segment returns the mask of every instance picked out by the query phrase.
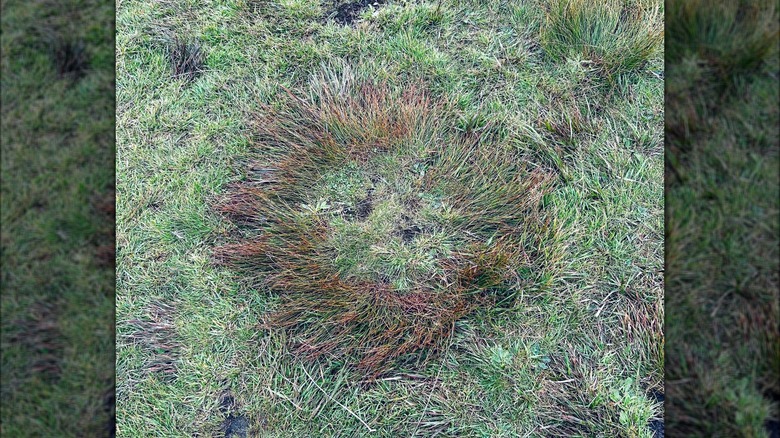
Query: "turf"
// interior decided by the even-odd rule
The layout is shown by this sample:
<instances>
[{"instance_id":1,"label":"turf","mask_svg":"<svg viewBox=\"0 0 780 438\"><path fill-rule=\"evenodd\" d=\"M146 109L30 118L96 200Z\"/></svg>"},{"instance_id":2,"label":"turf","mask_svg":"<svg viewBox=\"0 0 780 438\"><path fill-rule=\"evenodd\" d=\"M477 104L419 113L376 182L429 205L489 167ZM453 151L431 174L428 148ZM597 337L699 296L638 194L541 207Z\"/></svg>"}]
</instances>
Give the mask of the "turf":
<instances>
[{"instance_id":1,"label":"turf","mask_svg":"<svg viewBox=\"0 0 780 438\"><path fill-rule=\"evenodd\" d=\"M558 54L547 53L541 38L555 10L548 2L388 2L360 8L313 0L188 2L123 0L117 7L117 430L124 435L335 436L651 436L664 414L657 394L663 394L663 67L661 47L648 54L646 60L605 70L592 53L566 49ZM401 363L372 381L356 375L344 359L309 361L296 355L288 332L267 327L265 317L284 307L278 294L234 269L214 263L214 249L243 235L247 230L223 218L216 207L233 185L257 176L264 168L251 168L262 133L255 124L259 114L288 108L289 94L318 96L310 79L325 72L346 70L398 92L418 83L432 99L450 104L453 116L442 121L457 135L496 139L532 164L552 172L550 187L538 207L549 223L539 255L546 262L519 274L527 279L508 306L484 309L459 319L432 359L419 366ZM348 166L323 175L322 183L312 188L312 200L337 199L380 229L396 216L390 200L361 213L360 205L370 187L359 171ZM384 271L398 287L420 279L416 270L395 270L387 260L332 241L339 248L347 248L336 262L344 276L361 277ZM196 42L204 57L203 66L193 78L175 75L170 56L172 39ZM336 223L348 243L361 244L347 221ZM375 193L399 193L399 186L388 183ZM307 203L315 212L327 207L316 203ZM413 173L400 162L398 174ZM376 236L366 235L370 247Z\"/></svg>"},{"instance_id":2,"label":"turf","mask_svg":"<svg viewBox=\"0 0 780 438\"><path fill-rule=\"evenodd\" d=\"M113 427L114 337L114 165L114 92L113 11L110 3L94 1L34 2L2 2L2 163L2 209L0 243L2 250L2 337L2 384L1 435L6 436L109 436Z\"/></svg>"}]
</instances>

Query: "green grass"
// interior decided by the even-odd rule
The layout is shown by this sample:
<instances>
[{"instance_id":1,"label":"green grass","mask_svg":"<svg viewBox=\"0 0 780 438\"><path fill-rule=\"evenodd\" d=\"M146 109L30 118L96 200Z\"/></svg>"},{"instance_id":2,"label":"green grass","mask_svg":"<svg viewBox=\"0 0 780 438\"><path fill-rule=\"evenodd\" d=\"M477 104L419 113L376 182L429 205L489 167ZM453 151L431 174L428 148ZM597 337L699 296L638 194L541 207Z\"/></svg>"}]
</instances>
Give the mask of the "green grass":
<instances>
[{"instance_id":1,"label":"green grass","mask_svg":"<svg viewBox=\"0 0 780 438\"><path fill-rule=\"evenodd\" d=\"M667 426L687 436L769 436L764 423L778 417L780 354L778 275L778 172L779 166L777 128L780 114L777 110L778 32L776 3L725 1L714 4L701 2L671 2L669 20L681 29L668 43L670 50L667 79L668 183L666 200L667 341Z\"/></svg>"},{"instance_id":2,"label":"green grass","mask_svg":"<svg viewBox=\"0 0 780 438\"><path fill-rule=\"evenodd\" d=\"M111 3L89 1L51 2L2 2L2 193L1 241L2 249L2 366L2 432L2 436L108 436L113 408L114 309L113 198L114 170L113 165L114 62Z\"/></svg>"},{"instance_id":3,"label":"green grass","mask_svg":"<svg viewBox=\"0 0 780 438\"><path fill-rule=\"evenodd\" d=\"M558 59L572 59L576 61L590 63L610 77L644 67L658 49L663 39L663 28L661 18L663 11L660 6L651 2L612 0L601 2L592 2L581 0L553 0L550 4L542 30L541 43L547 52Z\"/></svg>"},{"instance_id":4,"label":"green grass","mask_svg":"<svg viewBox=\"0 0 780 438\"><path fill-rule=\"evenodd\" d=\"M323 19L331 12L327 4L308 0L251 2L239 1L192 3L124 0L117 5L117 366L118 433L130 436L216 434L227 415L219 406L227 388L235 399L231 413L248 418L252 434L263 436L652 436L647 421L664 414L650 392L662 390L663 368L662 216L663 164L663 63L659 49L649 56L647 66L627 71L605 88L589 64L553 57L540 48L545 12L542 2L395 2L364 10L351 27ZM324 91L311 78L332 71L336 77L347 67L358 81L385 82L394 93L417 84L436 102L445 102L452 114L440 120L450 135L483 139L485 145L501 144L528 166L549 169L554 178L539 207L547 232L531 236L546 243L537 248L540 265L512 273L525 279L510 304L478 311L457 320L454 329L425 364L401 362L373 381L354 374L348 355L311 361L295 355L295 331L277 330L265 324L267 317L284 308L284 298L267 287L265 272L246 275L213 262L214 248L254 236L253 227L231 223L215 210L236 183L273 177L263 170L290 149L263 149L258 115L289 111L290 98L282 86L303 99L315 99ZM405 246L403 239L385 241L393 258L372 250L379 232L395 222L418 167L404 166L403 156L382 155L358 166L335 168L311 184L307 206L320 214L337 206L357 208L371 186L367 168L386 177L373 190L383 195L358 230L334 217L331 245L342 255L335 262L345 276L369 278L389 271L397 287L422 281L421 271L397 269L395 260L424 262L423 251L459 249L452 233L420 233L430 240ZM487 191L474 198L475 205L493 213L464 218L447 211L434 190L423 192L415 221L483 223L504 220ZM165 35L198 41L206 59L203 71L196 79L173 78ZM496 180L513 177L505 171L497 171ZM490 156L495 145L480 152Z\"/></svg>"}]
</instances>

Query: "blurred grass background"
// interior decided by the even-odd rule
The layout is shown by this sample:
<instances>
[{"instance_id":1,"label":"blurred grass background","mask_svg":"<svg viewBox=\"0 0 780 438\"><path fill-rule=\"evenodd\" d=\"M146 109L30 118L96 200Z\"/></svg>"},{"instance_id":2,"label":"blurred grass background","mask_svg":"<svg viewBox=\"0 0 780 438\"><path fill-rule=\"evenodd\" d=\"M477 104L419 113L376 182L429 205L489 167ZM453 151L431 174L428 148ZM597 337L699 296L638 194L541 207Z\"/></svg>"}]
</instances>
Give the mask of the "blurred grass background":
<instances>
[{"instance_id":1,"label":"blurred grass background","mask_svg":"<svg viewBox=\"0 0 780 438\"><path fill-rule=\"evenodd\" d=\"M0 435L7 437L90 437L109 436L113 433L114 383L114 10L113 2L85 0L51 1L2 1L2 126L2 170L0 247L2 252L1 372L2 382Z\"/></svg>"},{"instance_id":2,"label":"blurred grass background","mask_svg":"<svg viewBox=\"0 0 780 438\"><path fill-rule=\"evenodd\" d=\"M778 161L778 100L778 18L776 1L723 0L716 2L674 0L667 3L666 76L666 396L667 430L670 436L743 437L778 436L778 402L780 398L779 270Z\"/></svg>"}]
</instances>

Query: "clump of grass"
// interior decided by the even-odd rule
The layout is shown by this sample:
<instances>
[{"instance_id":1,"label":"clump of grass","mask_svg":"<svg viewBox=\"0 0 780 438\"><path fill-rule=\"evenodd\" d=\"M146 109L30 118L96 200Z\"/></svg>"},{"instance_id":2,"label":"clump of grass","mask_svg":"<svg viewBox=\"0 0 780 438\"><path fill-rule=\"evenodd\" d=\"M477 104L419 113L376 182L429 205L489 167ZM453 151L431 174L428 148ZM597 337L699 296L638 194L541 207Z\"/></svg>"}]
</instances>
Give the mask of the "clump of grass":
<instances>
[{"instance_id":1,"label":"clump of grass","mask_svg":"<svg viewBox=\"0 0 780 438\"><path fill-rule=\"evenodd\" d=\"M129 321L128 324L133 327L133 331L127 335L127 339L142 347L149 355L145 367L145 372L155 374L165 381L173 381L177 378L178 360L180 346L176 338L175 328L171 320L174 308L166 303L156 303L149 306L147 316Z\"/></svg>"},{"instance_id":2,"label":"clump of grass","mask_svg":"<svg viewBox=\"0 0 780 438\"><path fill-rule=\"evenodd\" d=\"M42 377L45 381L54 382L58 380L61 374L61 366L63 347L56 313L54 304L40 301L31 306L28 318L18 321L14 324L16 329L14 334L10 338L11 342L22 345L29 352L28 356L31 360L29 369L34 373Z\"/></svg>"},{"instance_id":3,"label":"clump of grass","mask_svg":"<svg viewBox=\"0 0 780 438\"><path fill-rule=\"evenodd\" d=\"M76 78L80 78L85 74L88 67L88 58L83 41L75 41L67 39L58 39L53 43L52 54L53 62L58 75L61 78L69 76Z\"/></svg>"},{"instance_id":4,"label":"clump of grass","mask_svg":"<svg viewBox=\"0 0 780 438\"><path fill-rule=\"evenodd\" d=\"M612 0L597 2L582 0L551 0L548 5L546 20L541 31L541 42L543 47L550 56L557 59L572 58L591 63L609 77L641 69L654 54L663 40L663 29L659 7L648 7L641 3Z\"/></svg>"},{"instance_id":5,"label":"clump of grass","mask_svg":"<svg viewBox=\"0 0 780 438\"><path fill-rule=\"evenodd\" d=\"M777 53L778 31L777 3L767 0L752 2L737 0L713 2L694 1L673 1L668 4L667 25L675 31L670 34L666 44L666 55L670 71L667 80L667 104L666 131L677 139L684 140L709 126L708 118L716 113L724 96L728 96L736 82L756 72L765 61Z\"/></svg>"},{"instance_id":6,"label":"clump of grass","mask_svg":"<svg viewBox=\"0 0 780 438\"><path fill-rule=\"evenodd\" d=\"M175 36L168 46L168 54L170 61L172 76L175 79L182 78L189 82L193 81L204 71L205 57L200 44L197 40Z\"/></svg>"},{"instance_id":7,"label":"clump of grass","mask_svg":"<svg viewBox=\"0 0 780 438\"><path fill-rule=\"evenodd\" d=\"M258 149L275 156L262 176L249 178L231 187L217 209L256 235L215 249L216 260L238 271L251 283L282 295L280 307L266 319L269 327L284 328L290 333L297 352L308 358L327 357L375 376L400 363L419 364L446 346L456 321L481 308L487 308L509 298L524 284L517 271L537 268L538 232L543 225L538 211L541 197L550 185L551 175L505 145L488 143L478 136L460 134L446 105L433 101L420 87L411 86L396 94L388 85L359 81L346 74L335 79L317 78L312 85L312 97L305 99L291 93L282 109L267 108L257 121Z\"/></svg>"}]
</instances>

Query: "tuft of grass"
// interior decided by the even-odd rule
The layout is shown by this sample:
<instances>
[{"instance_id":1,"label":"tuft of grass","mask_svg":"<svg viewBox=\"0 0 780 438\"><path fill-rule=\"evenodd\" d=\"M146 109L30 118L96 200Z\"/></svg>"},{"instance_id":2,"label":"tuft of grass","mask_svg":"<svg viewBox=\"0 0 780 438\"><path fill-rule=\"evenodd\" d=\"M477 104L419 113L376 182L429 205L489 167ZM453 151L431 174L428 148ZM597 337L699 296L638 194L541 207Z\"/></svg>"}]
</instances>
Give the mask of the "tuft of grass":
<instances>
[{"instance_id":1,"label":"tuft of grass","mask_svg":"<svg viewBox=\"0 0 780 438\"><path fill-rule=\"evenodd\" d=\"M749 1L745 0L726 0L715 2L708 2L701 0L691 1L671 1L668 6L666 18L668 27L673 28L666 43L665 52L668 62L675 64L694 58L703 62L711 67L718 80L753 72L776 50L778 34L777 3L772 0Z\"/></svg>"},{"instance_id":2,"label":"tuft of grass","mask_svg":"<svg viewBox=\"0 0 780 438\"><path fill-rule=\"evenodd\" d=\"M711 125L709 118L717 113L723 99L733 95L734 87L754 74L763 65L777 54L778 28L778 12L776 2L768 0L756 1L730 0L713 2L693 1L673 1L669 3L667 15L667 26L676 30L669 34L665 50L671 73L667 82L667 105L666 132L677 140L676 149L688 149L685 143L691 135L701 133Z\"/></svg>"},{"instance_id":3,"label":"tuft of grass","mask_svg":"<svg viewBox=\"0 0 780 438\"><path fill-rule=\"evenodd\" d=\"M31 306L27 319L15 321L14 325L15 329L9 340L13 343L20 345L27 350L27 356L30 361L29 369L33 374L41 376L45 380L51 382L57 381L60 377L63 345L61 340L61 336L58 326L58 319L53 305L45 302L38 302Z\"/></svg>"},{"instance_id":4,"label":"tuft of grass","mask_svg":"<svg viewBox=\"0 0 780 438\"><path fill-rule=\"evenodd\" d=\"M76 78L82 77L85 73L88 67L88 57L85 49L85 45L83 41L76 41L59 39L54 43L52 51L53 62L58 75L60 77L72 76Z\"/></svg>"},{"instance_id":5,"label":"tuft of grass","mask_svg":"<svg viewBox=\"0 0 780 438\"><path fill-rule=\"evenodd\" d=\"M129 342L141 347L149 356L146 363L145 372L157 374L162 380L170 382L176 379L177 363L180 347L177 341L175 328L171 320L174 308L166 303L154 303L148 307L146 317L128 321L127 325L132 328L131 332L125 336Z\"/></svg>"},{"instance_id":6,"label":"tuft of grass","mask_svg":"<svg viewBox=\"0 0 780 438\"><path fill-rule=\"evenodd\" d=\"M168 55L170 62L171 70L171 74L174 79L183 79L187 82L193 81L204 71L205 57L200 44L197 40L175 36L168 46Z\"/></svg>"},{"instance_id":7,"label":"tuft of grass","mask_svg":"<svg viewBox=\"0 0 780 438\"><path fill-rule=\"evenodd\" d=\"M280 307L267 321L269 326L288 328L299 352L310 358L324 356L349 363L374 376L389 369L396 360L416 355L419 362L445 347L457 321L480 307L492 307L498 299L506 299L522 285L514 272L521 268L532 269L540 264L538 242L531 236L542 227L538 214L541 197L550 186L552 176L501 145L458 133L446 110L415 85L395 94L387 85L358 81L346 74L334 81L323 76L315 80L309 100L291 93L283 109L268 108L255 124L258 134L257 149L277 151L278 162L270 162L276 183L266 184L252 177L233 187L217 208L250 229L257 236L216 248L218 261L238 270L253 284L283 295Z\"/></svg>"},{"instance_id":8,"label":"tuft of grass","mask_svg":"<svg viewBox=\"0 0 780 438\"><path fill-rule=\"evenodd\" d=\"M622 0L611 0L596 2L584 0L551 0L547 5L546 19L541 30L541 43L546 52L555 59L574 59L592 64L607 76L611 77L643 68L656 52L663 41L663 30L660 7L647 7L641 2L629 2Z\"/></svg>"}]
</instances>

